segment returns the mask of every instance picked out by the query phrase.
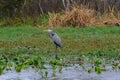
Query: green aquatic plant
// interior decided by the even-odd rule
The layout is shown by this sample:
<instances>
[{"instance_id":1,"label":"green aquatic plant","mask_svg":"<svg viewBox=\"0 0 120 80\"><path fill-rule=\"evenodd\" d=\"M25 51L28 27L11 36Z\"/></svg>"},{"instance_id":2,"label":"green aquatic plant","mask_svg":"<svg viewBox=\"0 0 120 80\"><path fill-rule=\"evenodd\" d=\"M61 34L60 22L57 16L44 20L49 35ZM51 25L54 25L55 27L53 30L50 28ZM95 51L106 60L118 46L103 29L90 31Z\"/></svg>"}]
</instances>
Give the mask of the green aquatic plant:
<instances>
[{"instance_id":1,"label":"green aquatic plant","mask_svg":"<svg viewBox=\"0 0 120 80\"><path fill-rule=\"evenodd\" d=\"M96 71L99 75L102 71L101 68L96 66L95 67L95 73Z\"/></svg>"}]
</instances>

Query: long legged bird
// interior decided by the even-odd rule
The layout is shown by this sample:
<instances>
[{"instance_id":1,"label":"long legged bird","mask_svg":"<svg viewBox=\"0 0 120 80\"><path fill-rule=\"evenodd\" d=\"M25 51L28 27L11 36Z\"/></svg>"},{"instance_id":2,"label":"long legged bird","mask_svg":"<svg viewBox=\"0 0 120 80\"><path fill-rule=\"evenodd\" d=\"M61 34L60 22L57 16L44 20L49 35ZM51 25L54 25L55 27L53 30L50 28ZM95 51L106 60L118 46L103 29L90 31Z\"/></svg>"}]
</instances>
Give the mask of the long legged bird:
<instances>
[{"instance_id":1,"label":"long legged bird","mask_svg":"<svg viewBox=\"0 0 120 80\"><path fill-rule=\"evenodd\" d=\"M60 37L54 32L50 29L44 31L47 31L49 36L56 46L56 50L58 47L62 48L62 43Z\"/></svg>"}]
</instances>

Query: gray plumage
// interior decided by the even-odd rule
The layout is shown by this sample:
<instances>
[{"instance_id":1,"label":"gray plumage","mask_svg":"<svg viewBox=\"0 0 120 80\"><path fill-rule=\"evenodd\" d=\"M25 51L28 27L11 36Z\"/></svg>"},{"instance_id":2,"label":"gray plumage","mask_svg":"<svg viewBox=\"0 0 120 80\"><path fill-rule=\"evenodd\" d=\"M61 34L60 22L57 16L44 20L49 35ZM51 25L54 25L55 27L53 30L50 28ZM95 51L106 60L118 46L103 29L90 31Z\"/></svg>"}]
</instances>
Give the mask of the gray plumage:
<instances>
[{"instance_id":1,"label":"gray plumage","mask_svg":"<svg viewBox=\"0 0 120 80\"><path fill-rule=\"evenodd\" d=\"M48 29L47 32L48 30L48 34L49 36L52 40L56 46L56 49L58 47L62 47L62 43L60 38L57 34L52 31L53 30Z\"/></svg>"}]
</instances>

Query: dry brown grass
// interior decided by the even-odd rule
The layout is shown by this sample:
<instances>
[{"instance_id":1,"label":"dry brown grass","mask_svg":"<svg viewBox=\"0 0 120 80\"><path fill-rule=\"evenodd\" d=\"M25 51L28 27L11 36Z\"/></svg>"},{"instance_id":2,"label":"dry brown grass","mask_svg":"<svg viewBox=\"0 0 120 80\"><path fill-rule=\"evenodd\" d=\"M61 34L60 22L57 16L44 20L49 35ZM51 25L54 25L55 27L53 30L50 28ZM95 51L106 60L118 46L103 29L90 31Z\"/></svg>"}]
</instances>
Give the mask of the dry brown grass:
<instances>
[{"instance_id":1,"label":"dry brown grass","mask_svg":"<svg viewBox=\"0 0 120 80\"><path fill-rule=\"evenodd\" d=\"M106 25L116 25L120 26L119 22L120 23L119 17L118 19L113 13L109 13L109 14L104 15L102 19L103 20L102 23Z\"/></svg>"},{"instance_id":2,"label":"dry brown grass","mask_svg":"<svg viewBox=\"0 0 120 80\"><path fill-rule=\"evenodd\" d=\"M49 26L55 27L60 26L69 26L67 25L76 26L82 27L86 26L91 25L91 24L94 19L94 10L88 9L88 8L83 6L79 7L77 6L73 6L75 7L72 7L71 11L70 9L66 9L63 13L49 13L50 18L49 19Z\"/></svg>"},{"instance_id":3,"label":"dry brown grass","mask_svg":"<svg viewBox=\"0 0 120 80\"><path fill-rule=\"evenodd\" d=\"M98 12L97 15L94 21L96 21L92 24L95 25L105 25L116 26L120 26L120 12L111 11L109 12L105 12L104 14L100 14L100 16Z\"/></svg>"},{"instance_id":4,"label":"dry brown grass","mask_svg":"<svg viewBox=\"0 0 120 80\"><path fill-rule=\"evenodd\" d=\"M96 11L88 8L89 7L83 6L79 6L81 7L75 6L70 9L67 9L61 13L49 13L50 19L49 17L49 22L48 22L50 27L55 27L64 26L68 26L70 25L74 27L77 26L82 27L94 25L113 25L120 26L120 12L116 13L115 12L114 10L113 10L109 12L105 12L104 14L100 14L99 16L99 12L94 12Z\"/></svg>"}]
</instances>

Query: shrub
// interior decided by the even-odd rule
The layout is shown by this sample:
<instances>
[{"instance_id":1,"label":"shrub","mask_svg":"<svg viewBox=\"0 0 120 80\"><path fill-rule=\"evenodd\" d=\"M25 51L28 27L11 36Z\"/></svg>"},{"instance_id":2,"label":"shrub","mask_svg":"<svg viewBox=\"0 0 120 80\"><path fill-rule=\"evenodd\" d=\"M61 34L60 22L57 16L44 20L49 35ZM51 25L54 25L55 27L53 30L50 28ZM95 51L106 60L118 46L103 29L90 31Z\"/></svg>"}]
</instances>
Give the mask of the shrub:
<instances>
[{"instance_id":1,"label":"shrub","mask_svg":"<svg viewBox=\"0 0 120 80\"><path fill-rule=\"evenodd\" d=\"M49 19L49 26L53 27L62 26L69 26L67 25L76 26L82 27L86 26L91 25L93 20L94 20L94 14L95 14L94 10L88 9L88 8L83 6L79 7L78 6L74 6L74 7L71 8L73 9L67 9L61 13L55 13L57 14L53 13L49 13L50 18Z\"/></svg>"}]
</instances>

